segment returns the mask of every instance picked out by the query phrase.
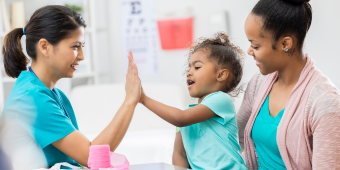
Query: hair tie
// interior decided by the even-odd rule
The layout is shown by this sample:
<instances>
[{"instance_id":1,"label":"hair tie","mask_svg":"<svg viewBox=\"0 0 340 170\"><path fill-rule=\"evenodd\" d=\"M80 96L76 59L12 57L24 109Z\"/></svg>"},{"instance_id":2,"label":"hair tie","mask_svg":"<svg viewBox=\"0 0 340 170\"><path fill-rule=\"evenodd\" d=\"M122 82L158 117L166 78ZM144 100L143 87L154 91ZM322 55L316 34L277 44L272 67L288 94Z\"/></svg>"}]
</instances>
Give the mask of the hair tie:
<instances>
[{"instance_id":1,"label":"hair tie","mask_svg":"<svg viewBox=\"0 0 340 170\"><path fill-rule=\"evenodd\" d=\"M23 35L25 35L25 28L23 26Z\"/></svg>"}]
</instances>

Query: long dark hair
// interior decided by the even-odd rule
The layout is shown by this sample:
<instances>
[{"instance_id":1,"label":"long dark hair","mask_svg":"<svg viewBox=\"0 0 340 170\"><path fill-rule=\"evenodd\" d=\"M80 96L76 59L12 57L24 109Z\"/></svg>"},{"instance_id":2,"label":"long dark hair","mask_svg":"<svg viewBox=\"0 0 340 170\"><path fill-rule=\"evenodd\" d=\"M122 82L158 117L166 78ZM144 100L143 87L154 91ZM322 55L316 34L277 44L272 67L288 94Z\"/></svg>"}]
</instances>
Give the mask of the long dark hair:
<instances>
[{"instance_id":1,"label":"long dark hair","mask_svg":"<svg viewBox=\"0 0 340 170\"><path fill-rule=\"evenodd\" d=\"M214 38L201 38L196 41L194 46L190 50L188 60L189 61L192 55L197 51L203 49L208 49L210 54L209 54L208 58L212 60L216 63L218 67L227 69L232 73L233 78L230 84L226 84L225 87L222 91L228 94L233 97L237 97L239 93L243 91L243 86L238 86L241 80L243 75L243 71L244 53L239 47L230 42L229 36L223 32L216 33Z\"/></svg>"},{"instance_id":2,"label":"long dark hair","mask_svg":"<svg viewBox=\"0 0 340 170\"><path fill-rule=\"evenodd\" d=\"M252 14L260 17L263 24L262 29L271 33L272 33L274 39L273 49L275 49L275 44L278 39L286 34L292 34L296 36L297 40L297 46L298 50L302 50L302 49L306 35L311 25L312 19L312 7L308 2L311 0L260 0L255 6L252 10Z\"/></svg>"},{"instance_id":3,"label":"long dark hair","mask_svg":"<svg viewBox=\"0 0 340 170\"><path fill-rule=\"evenodd\" d=\"M85 21L83 19L81 15L72 9L64 6L54 5L48 5L50 6L45 6L35 11L28 22L24 29L26 37L26 49L27 53L34 62L37 58L36 46L40 39L45 38L51 45L56 45L62 40L70 37L73 32L81 26L86 27ZM27 70L28 58L24 54L22 50L21 39L23 35L23 28L15 28L5 36L3 43L3 49L2 49L4 65L6 73L9 77L17 78L23 70Z\"/></svg>"}]
</instances>

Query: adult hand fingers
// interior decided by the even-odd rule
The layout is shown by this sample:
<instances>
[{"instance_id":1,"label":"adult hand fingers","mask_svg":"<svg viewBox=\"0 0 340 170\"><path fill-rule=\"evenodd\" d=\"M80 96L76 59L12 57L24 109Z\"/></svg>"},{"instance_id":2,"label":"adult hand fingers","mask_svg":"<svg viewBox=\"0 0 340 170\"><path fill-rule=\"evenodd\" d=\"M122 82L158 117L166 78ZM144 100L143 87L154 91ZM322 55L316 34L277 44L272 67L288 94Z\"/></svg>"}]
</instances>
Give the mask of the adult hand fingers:
<instances>
[{"instance_id":1,"label":"adult hand fingers","mask_svg":"<svg viewBox=\"0 0 340 170\"><path fill-rule=\"evenodd\" d=\"M129 50L129 54L131 57L132 61L134 61L133 55L131 50Z\"/></svg>"},{"instance_id":2,"label":"adult hand fingers","mask_svg":"<svg viewBox=\"0 0 340 170\"><path fill-rule=\"evenodd\" d=\"M129 75L129 72L130 74L133 68L133 63L134 61L132 56L132 52L129 50L128 56L127 56L129 61L128 65L128 69L127 76L132 76L130 75L132 74Z\"/></svg>"},{"instance_id":3,"label":"adult hand fingers","mask_svg":"<svg viewBox=\"0 0 340 170\"><path fill-rule=\"evenodd\" d=\"M140 95L140 92L141 88L140 90L141 85L140 78L139 78L137 65L134 63L133 64L133 77L135 85L135 87L139 92Z\"/></svg>"}]
</instances>

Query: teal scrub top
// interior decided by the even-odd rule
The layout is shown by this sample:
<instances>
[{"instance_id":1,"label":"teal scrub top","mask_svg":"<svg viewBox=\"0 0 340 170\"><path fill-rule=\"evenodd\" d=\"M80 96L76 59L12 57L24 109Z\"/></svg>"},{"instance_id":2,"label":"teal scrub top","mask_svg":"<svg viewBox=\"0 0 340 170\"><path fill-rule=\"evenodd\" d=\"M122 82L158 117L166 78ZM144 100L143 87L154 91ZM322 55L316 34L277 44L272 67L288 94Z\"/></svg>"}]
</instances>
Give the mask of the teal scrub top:
<instances>
[{"instance_id":1,"label":"teal scrub top","mask_svg":"<svg viewBox=\"0 0 340 170\"><path fill-rule=\"evenodd\" d=\"M17 124L23 127L31 137L35 139L36 143L40 146L45 156L49 167L50 167L57 163L66 162L76 166L80 166L79 164L59 150L52 145L52 143L63 138L75 130L79 130L74 112L70 102L64 93L55 87L55 93L44 85L32 72L22 71L17 79L13 88L5 104L1 118L10 117L17 122ZM63 109L62 103L68 113L68 117Z\"/></svg>"},{"instance_id":2,"label":"teal scrub top","mask_svg":"<svg viewBox=\"0 0 340 170\"><path fill-rule=\"evenodd\" d=\"M236 122L236 114L233 102L230 96L223 92L217 92L211 94L204 98L201 104L212 110L216 115L208 120L188 126L180 128L183 143L187 156L188 161L192 169L219 170L225 169L232 170L246 170L247 168L240 154L241 149L239 145L238 134L238 130ZM190 108L195 106L198 104L193 104L188 106Z\"/></svg>"},{"instance_id":3,"label":"teal scrub top","mask_svg":"<svg viewBox=\"0 0 340 170\"><path fill-rule=\"evenodd\" d=\"M277 133L277 128L279 124L285 109L279 112L275 118L270 115L269 108L269 95L268 95L257 116L254 123L252 131L252 137L255 144L256 151L258 156L259 170L286 170L286 168L282 158L280 154L276 139Z\"/></svg>"}]
</instances>

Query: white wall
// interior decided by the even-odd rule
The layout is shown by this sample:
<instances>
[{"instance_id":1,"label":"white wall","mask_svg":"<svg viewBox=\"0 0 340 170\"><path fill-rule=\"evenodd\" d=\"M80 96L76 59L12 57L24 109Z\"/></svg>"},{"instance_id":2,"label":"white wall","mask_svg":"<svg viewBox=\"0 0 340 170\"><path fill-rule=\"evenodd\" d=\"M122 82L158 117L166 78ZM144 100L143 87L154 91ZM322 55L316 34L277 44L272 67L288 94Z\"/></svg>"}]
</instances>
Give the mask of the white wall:
<instances>
[{"instance_id":1,"label":"white wall","mask_svg":"<svg viewBox=\"0 0 340 170\"><path fill-rule=\"evenodd\" d=\"M340 11L335 9L340 5L340 0L331 0L315 1L310 1L313 9L313 18L312 25L306 39L304 51L310 55L316 63L317 67L334 82L334 84L340 89L340 79L338 75L340 72L340 55L338 51L340 47L340 20L338 19L340 15ZM208 27L209 15L215 11L223 10L228 13L229 21L229 32L233 42L240 46L245 52L250 45L244 32L244 23L247 16L258 0L184 0L155 0L157 13L156 16L159 17L169 12L182 11L186 9L190 9L194 17L194 39L204 36L210 37ZM108 0L106 8L109 12L107 17L109 24L110 49L109 54L110 62L108 62L112 78L112 82L125 82L122 63L123 61L121 41L120 26L120 16L119 1ZM160 74L156 76L141 78L143 82L168 82L180 84L184 86L184 79L183 72L188 50L181 50L165 51L160 49L159 54ZM258 69L252 57L247 55L245 63L245 70L242 82L248 82L252 76ZM238 108L243 94L236 101L236 108Z\"/></svg>"},{"instance_id":2,"label":"white wall","mask_svg":"<svg viewBox=\"0 0 340 170\"><path fill-rule=\"evenodd\" d=\"M340 0L327 0L319 1L313 0L311 3L313 10L313 18L312 25L306 39L305 50L314 60L318 68L333 81L336 86L340 89L340 79L338 75L340 72L340 55L338 51L340 47L340 11L335 9L340 5ZM194 38L205 37L212 37L209 33L209 15L214 12L222 10L228 12L228 29L233 42L240 46L245 52L248 48L249 44L244 32L244 21L258 0L155 0L156 8L156 17L158 18L168 13L182 11L189 9L194 17ZM96 21L97 31L98 66L100 77L100 83L108 83L125 82L125 77L123 67L123 55L121 42L120 13L120 0L96 0ZM159 82L176 83L182 85L185 89L185 78L183 74L185 64L188 50L176 50L166 51L159 49L159 74L155 76L145 77L141 77L142 82ZM62 4L66 3L75 4L81 4L83 0L53 0L49 1L43 0L31 0L26 2L26 13L30 14L38 8L44 5L53 4ZM248 82L252 76L258 69L252 57L247 55L245 63L245 70L242 82ZM243 95L236 101L237 109ZM8 3L17 0L7 0Z\"/></svg>"},{"instance_id":3,"label":"white wall","mask_svg":"<svg viewBox=\"0 0 340 170\"><path fill-rule=\"evenodd\" d=\"M339 51L340 47L340 11L337 9L340 5L340 0L324 0L322 1L310 1L313 9L313 18L312 25L306 39L305 51L313 58L316 64L316 67L320 69L326 76L328 76L338 89L340 89L340 75L339 77L340 69L340 55Z\"/></svg>"}]
</instances>

